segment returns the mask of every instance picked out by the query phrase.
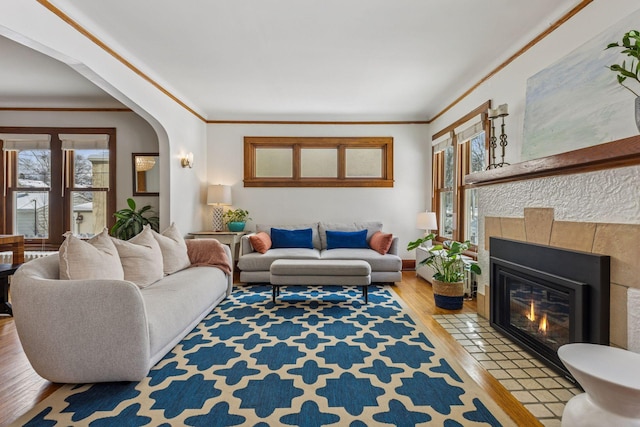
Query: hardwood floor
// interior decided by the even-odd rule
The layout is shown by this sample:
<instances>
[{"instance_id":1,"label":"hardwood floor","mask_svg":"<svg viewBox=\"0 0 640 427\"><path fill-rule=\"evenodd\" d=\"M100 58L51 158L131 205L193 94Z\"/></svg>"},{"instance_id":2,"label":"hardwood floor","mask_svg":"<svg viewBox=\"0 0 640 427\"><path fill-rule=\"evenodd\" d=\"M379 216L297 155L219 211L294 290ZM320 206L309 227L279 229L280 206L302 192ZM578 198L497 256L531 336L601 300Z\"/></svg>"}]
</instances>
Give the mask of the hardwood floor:
<instances>
[{"instance_id":1,"label":"hardwood floor","mask_svg":"<svg viewBox=\"0 0 640 427\"><path fill-rule=\"evenodd\" d=\"M487 395L494 399L514 421L515 426L543 426L520 403L442 328L431 316L436 314L476 312L476 301L466 301L463 309L456 311L443 310L435 307L430 283L417 276L414 271L404 271L402 282L397 283L393 288L419 319L447 349L448 351L478 384ZM36 404L44 399L60 387L43 379L33 371L23 352L15 330L13 318L0 316L0 426L8 425Z\"/></svg>"},{"instance_id":2,"label":"hardwood floor","mask_svg":"<svg viewBox=\"0 0 640 427\"><path fill-rule=\"evenodd\" d=\"M516 426L543 426L540 422L507 390L472 357L432 316L439 314L466 313L476 313L476 300L465 301L462 310L446 310L436 307L430 283L416 275L414 271L403 271L403 281L396 284L393 288L419 319L447 349L449 353L476 382L484 392L494 400L514 421Z\"/></svg>"},{"instance_id":3,"label":"hardwood floor","mask_svg":"<svg viewBox=\"0 0 640 427\"><path fill-rule=\"evenodd\" d=\"M15 329L13 318L2 316L0 320L0 426L4 426L9 424L36 404L44 399L61 386L45 380L35 373L24 354Z\"/></svg>"}]
</instances>

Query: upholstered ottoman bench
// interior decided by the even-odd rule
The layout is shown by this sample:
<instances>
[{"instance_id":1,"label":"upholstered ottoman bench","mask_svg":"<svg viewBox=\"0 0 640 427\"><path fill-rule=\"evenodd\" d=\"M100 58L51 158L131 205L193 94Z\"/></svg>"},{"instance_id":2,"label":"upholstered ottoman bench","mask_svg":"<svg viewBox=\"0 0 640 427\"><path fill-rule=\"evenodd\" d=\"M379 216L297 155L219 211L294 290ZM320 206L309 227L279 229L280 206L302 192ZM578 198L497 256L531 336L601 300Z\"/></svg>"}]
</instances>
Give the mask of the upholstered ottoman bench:
<instances>
[{"instance_id":1,"label":"upholstered ottoman bench","mask_svg":"<svg viewBox=\"0 0 640 427\"><path fill-rule=\"evenodd\" d=\"M270 267L270 283L272 287L273 294L272 298L274 303L279 292L279 287L285 285L328 285L361 286L365 303L368 303L368 287L371 283L371 267L366 261L358 260L325 260L293 259L280 259L274 261Z\"/></svg>"}]
</instances>

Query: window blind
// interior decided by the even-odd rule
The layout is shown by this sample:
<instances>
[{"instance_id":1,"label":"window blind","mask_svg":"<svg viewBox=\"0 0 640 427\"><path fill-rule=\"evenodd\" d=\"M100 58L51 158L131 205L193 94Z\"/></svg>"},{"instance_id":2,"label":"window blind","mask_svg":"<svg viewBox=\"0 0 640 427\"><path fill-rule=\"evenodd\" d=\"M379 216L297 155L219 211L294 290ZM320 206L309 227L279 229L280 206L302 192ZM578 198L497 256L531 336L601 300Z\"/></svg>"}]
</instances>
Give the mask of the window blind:
<instances>
[{"instance_id":1,"label":"window blind","mask_svg":"<svg viewBox=\"0 0 640 427\"><path fill-rule=\"evenodd\" d=\"M484 128L482 122L476 122L470 126L456 133L458 143L463 143L484 131Z\"/></svg>"},{"instance_id":2,"label":"window blind","mask_svg":"<svg viewBox=\"0 0 640 427\"><path fill-rule=\"evenodd\" d=\"M49 149L51 137L49 134L0 134L0 140L4 140L3 147L4 152L5 151L34 150L39 149Z\"/></svg>"},{"instance_id":3,"label":"window blind","mask_svg":"<svg viewBox=\"0 0 640 427\"><path fill-rule=\"evenodd\" d=\"M440 152L453 145L453 140L452 138L448 138L444 140L437 143L433 145L434 153Z\"/></svg>"},{"instance_id":4,"label":"window blind","mask_svg":"<svg viewBox=\"0 0 640 427\"><path fill-rule=\"evenodd\" d=\"M105 134L59 134L58 136L61 141L62 146L62 150L70 150L93 149L101 149L105 150L109 148L109 135Z\"/></svg>"}]
</instances>

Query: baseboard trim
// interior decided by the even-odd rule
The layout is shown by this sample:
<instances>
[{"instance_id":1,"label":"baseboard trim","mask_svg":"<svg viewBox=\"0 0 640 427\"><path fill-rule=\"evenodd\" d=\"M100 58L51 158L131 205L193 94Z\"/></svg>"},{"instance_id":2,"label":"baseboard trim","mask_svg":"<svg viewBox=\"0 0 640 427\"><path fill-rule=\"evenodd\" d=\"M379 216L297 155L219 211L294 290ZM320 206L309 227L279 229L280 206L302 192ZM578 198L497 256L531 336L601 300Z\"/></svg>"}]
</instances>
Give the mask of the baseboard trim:
<instances>
[{"instance_id":1,"label":"baseboard trim","mask_svg":"<svg viewBox=\"0 0 640 427\"><path fill-rule=\"evenodd\" d=\"M415 270L416 263L415 259L403 259L402 262L402 269L403 271L408 270Z\"/></svg>"}]
</instances>

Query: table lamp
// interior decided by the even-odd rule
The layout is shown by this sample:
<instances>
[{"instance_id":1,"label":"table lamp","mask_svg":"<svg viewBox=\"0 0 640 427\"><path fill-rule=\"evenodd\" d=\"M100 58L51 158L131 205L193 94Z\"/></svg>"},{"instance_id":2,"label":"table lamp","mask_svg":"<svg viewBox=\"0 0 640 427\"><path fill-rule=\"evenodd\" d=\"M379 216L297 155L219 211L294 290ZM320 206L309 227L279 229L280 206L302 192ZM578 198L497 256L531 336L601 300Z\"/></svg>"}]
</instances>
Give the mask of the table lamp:
<instances>
[{"instance_id":1,"label":"table lamp","mask_svg":"<svg viewBox=\"0 0 640 427\"><path fill-rule=\"evenodd\" d=\"M232 205L231 186L225 185L211 185L208 187L207 200L207 205L213 205L213 231L223 231L224 229L223 215L224 205Z\"/></svg>"},{"instance_id":2,"label":"table lamp","mask_svg":"<svg viewBox=\"0 0 640 427\"><path fill-rule=\"evenodd\" d=\"M430 232L438 229L437 219L435 212L420 212L417 216L416 225L418 229L425 230L425 236L427 236ZM430 241L426 246L428 247L432 245Z\"/></svg>"}]
</instances>

